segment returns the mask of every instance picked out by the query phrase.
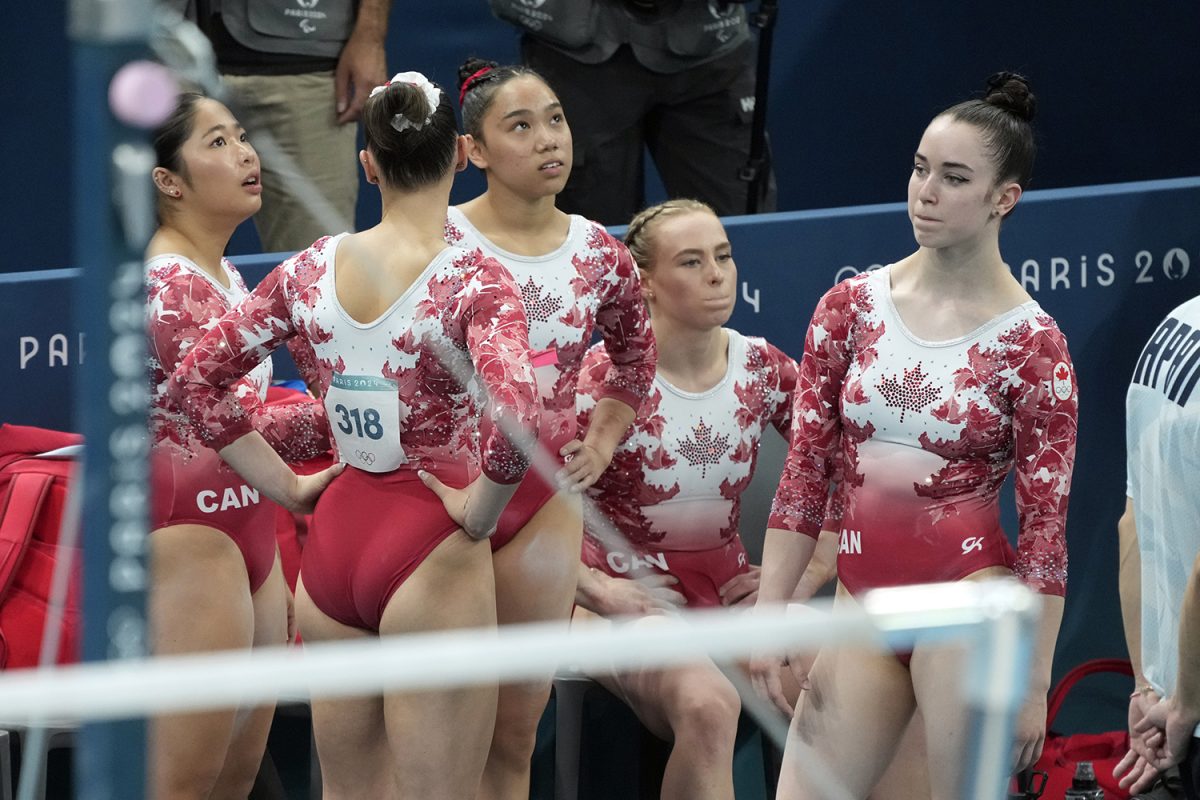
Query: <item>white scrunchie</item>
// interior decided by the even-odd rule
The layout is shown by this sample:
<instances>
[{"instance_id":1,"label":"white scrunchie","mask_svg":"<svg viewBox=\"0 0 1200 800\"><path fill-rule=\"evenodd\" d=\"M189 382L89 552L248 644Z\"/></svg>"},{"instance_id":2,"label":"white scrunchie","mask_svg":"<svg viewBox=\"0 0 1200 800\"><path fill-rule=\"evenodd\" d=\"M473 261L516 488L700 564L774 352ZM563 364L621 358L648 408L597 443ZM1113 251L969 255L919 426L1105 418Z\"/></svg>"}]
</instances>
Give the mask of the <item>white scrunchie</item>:
<instances>
[{"instance_id":1,"label":"white scrunchie","mask_svg":"<svg viewBox=\"0 0 1200 800\"><path fill-rule=\"evenodd\" d=\"M371 98L396 83L406 83L417 87L424 95L430 107L430 112L422 122L414 122L400 114L395 114L391 122L392 127L401 132L409 128L419 130L431 121L440 104L441 90L431 82L421 73L414 71L396 73L385 85L375 87L370 94Z\"/></svg>"}]
</instances>

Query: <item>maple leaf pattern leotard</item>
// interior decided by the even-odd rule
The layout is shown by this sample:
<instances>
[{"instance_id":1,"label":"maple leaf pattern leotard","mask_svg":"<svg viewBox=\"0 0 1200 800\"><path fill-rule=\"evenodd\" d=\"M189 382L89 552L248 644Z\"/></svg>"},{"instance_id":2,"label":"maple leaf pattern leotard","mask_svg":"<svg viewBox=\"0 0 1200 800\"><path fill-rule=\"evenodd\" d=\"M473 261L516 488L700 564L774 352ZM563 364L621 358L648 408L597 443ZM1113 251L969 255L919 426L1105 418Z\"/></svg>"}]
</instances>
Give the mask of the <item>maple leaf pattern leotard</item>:
<instances>
[{"instance_id":1,"label":"maple leaf pattern leotard","mask_svg":"<svg viewBox=\"0 0 1200 800\"><path fill-rule=\"evenodd\" d=\"M333 283L334 255L343 236L322 238L272 271L244 301L191 350L170 390L188 405L187 409L200 436L217 450L250 431L245 415L226 390L263 361L277 345L296 337L312 349L316 383L324 397L336 372L378 377L395 383L403 423L398 436L411 468L473 477L481 470L494 480L508 484L521 479L529 461L506 433L536 428L538 414L535 385L528 359L527 327L516 286L507 271L478 251L452 247L442 251L381 318L369 324L356 323L339 305ZM490 420L480 442L478 421L485 395L490 399Z\"/></svg>"},{"instance_id":2,"label":"maple leaf pattern leotard","mask_svg":"<svg viewBox=\"0 0 1200 800\"><path fill-rule=\"evenodd\" d=\"M151 398L149 428L155 448L185 462L208 445L191 426L186 415L168 398L168 380L195 343L238 303L250 294L240 274L232 264L223 258L221 265L230 284L227 289L188 259L174 255L163 255L147 261L147 321ZM300 403L268 407L263 404L273 374L268 360L251 370L229 387L244 416L287 461L304 461L329 449L328 426L318 403Z\"/></svg>"},{"instance_id":3,"label":"maple leaf pattern leotard","mask_svg":"<svg viewBox=\"0 0 1200 800\"><path fill-rule=\"evenodd\" d=\"M689 605L719 605L718 588L733 575L749 568L739 536L741 496L753 478L762 436L773 425L786 439L790 433L792 397L798 372L795 361L759 337L746 337L728 328L728 369L718 385L699 393L684 391L658 376L629 431L616 450L610 466L587 492L592 503L585 506L585 563L614 575L625 575L639 565L677 577ZM597 346L589 350L580 379L578 405L581 426L587 425L609 367L604 348Z\"/></svg>"},{"instance_id":4,"label":"maple leaf pattern leotard","mask_svg":"<svg viewBox=\"0 0 1200 800\"><path fill-rule=\"evenodd\" d=\"M824 517L828 483L839 453L843 459L838 576L852 593L874 587L958 579L985 566L1006 565L1037 592L1063 595L1067 565L1065 523L1077 428L1077 387L1065 339L1052 319L1033 300L1009 311L961 338L943 342L924 342L906 330L891 301L888 266L841 282L822 297L808 331L797 390L792 445L769 525L816 536ZM1006 475L1015 468L1019 528L1015 558L999 524L999 490Z\"/></svg>"},{"instance_id":5,"label":"maple leaf pattern leotard","mask_svg":"<svg viewBox=\"0 0 1200 800\"><path fill-rule=\"evenodd\" d=\"M753 476L761 438L768 427L773 426L787 439L791 424L791 401L797 372L796 362L760 337L747 337L727 328L729 364L725 377L713 389L698 393L682 391L657 375L650 393L616 451L610 467L588 492L599 510L635 545L654 545L676 550L701 550L718 546L738 534L741 495ZM589 350L580 379L578 405L581 426L587 423L608 371L608 358L601 346Z\"/></svg>"},{"instance_id":6,"label":"maple leaf pattern leotard","mask_svg":"<svg viewBox=\"0 0 1200 800\"><path fill-rule=\"evenodd\" d=\"M252 489L210 448L208 440L197 433L169 390L175 369L204 334L219 324L219 320L250 293L233 265L223 259L220 266L228 287L189 260L177 255L161 255L147 261L147 326L151 404L148 421L152 444L151 475L151 525L154 530L185 524L201 525L224 532L241 550L251 591L256 591L266 579L275 561L274 519L276 507ZM258 431L286 461L300 462L328 451L329 431L322 407L311 400L281 405L264 405L272 367L267 361L230 384L230 400L250 427Z\"/></svg>"},{"instance_id":7,"label":"maple leaf pattern leotard","mask_svg":"<svg viewBox=\"0 0 1200 800\"><path fill-rule=\"evenodd\" d=\"M459 209L451 207L446 224L446 238L450 243L479 248L509 269L520 289L528 320L530 345L535 352L554 352L547 366L536 368L543 408L539 436L549 453L557 454L562 445L576 437L575 393L583 360L598 327L612 362L602 382L602 394L638 408L650 388L656 361L656 350L635 267L627 249L599 225L572 215L568 234L562 245L551 253L530 258L503 251L480 234Z\"/></svg>"}]
</instances>

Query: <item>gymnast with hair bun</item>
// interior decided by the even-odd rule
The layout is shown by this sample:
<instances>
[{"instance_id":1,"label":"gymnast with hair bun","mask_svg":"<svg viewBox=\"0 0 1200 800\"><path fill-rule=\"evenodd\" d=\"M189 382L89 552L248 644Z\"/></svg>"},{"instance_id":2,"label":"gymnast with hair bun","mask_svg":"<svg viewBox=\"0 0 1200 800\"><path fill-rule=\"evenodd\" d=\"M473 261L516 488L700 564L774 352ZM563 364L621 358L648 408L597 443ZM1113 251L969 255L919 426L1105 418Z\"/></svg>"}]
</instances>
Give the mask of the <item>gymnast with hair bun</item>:
<instances>
[{"instance_id":1,"label":"gymnast with hair bun","mask_svg":"<svg viewBox=\"0 0 1200 800\"><path fill-rule=\"evenodd\" d=\"M365 149L359 155L368 182L379 185L383 219L369 230L322 238L269 273L252 294L199 341L176 373L170 391L205 440L248 481L285 506L301 510L315 498L252 429L229 390L281 343L296 338L310 347L337 454L344 467L318 497L302 560L296 603L299 626L307 643L467 627L495 627L497 609L489 539L526 471L540 411L530 357L525 313L517 287L507 270L477 250L446 245L444 227L452 178L466 163L466 142L458 134L451 100L420 73L408 72L373 90L364 107ZM442 690L311 701L324 798L455 800L476 796L498 707L495 683Z\"/></svg>"},{"instance_id":2,"label":"gymnast with hair bun","mask_svg":"<svg viewBox=\"0 0 1200 800\"><path fill-rule=\"evenodd\" d=\"M500 624L560 620L565 631L575 595L582 531L579 495L607 468L615 448L649 389L654 376L655 348L633 261L625 247L596 223L557 210L554 200L565 184L572 165L572 136L557 96L532 70L473 59L460 66L460 98L469 159L486 174L487 188L482 195L450 210L446 225L446 240L486 252L512 272L524 303L541 408L538 455L502 517L492 542L498 619ZM537 726L547 702L553 675L548 673L541 680L501 686L496 727L480 796L485 798L527 799ZM597 330L612 361L587 429L577 428L575 409L576 386L583 358Z\"/></svg>"},{"instance_id":3,"label":"gymnast with hair bun","mask_svg":"<svg viewBox=\"0 0 1200 800\"><path fill-rule=\"evenodd\" d=\"M917 146L908 187L908 210L918 250L894 264L842 281L821 298L809 327L799 373L790 451L767 531L758 605L786 601L807 564L824 517L830 476L841 454L843 503L835 604L846 606L870 588L1013 575L1041 595L1043 611L1034 650L1029 690L1016 721L1011 767L1016 772L1032 765L1041 753L1054 648L1063 609L1067 561L1065 524L1077 429L1077 385L1065 339L1052 318L1025 292L1001 258L997 236L1030 180L1035 148L1031 123L1036 103L1025 78L1003 72L990 79L984 98L956 104L933 118ZM966 713L961 687L966 661L923 642L908 654L824 647L806 676L794 660L789 666L809 688L802 695L789 733L778 795L781 799L821 797L817 783L803 768L803 748L855 797L865 797L883 772L916 709L924 720L932 798L959 798ZM1019 527L1015 555L999 523L999 491L1009 472L1014 472ZM754 683L764 695L776 698L781 657L754 658Z\"/></svg>"}]
</instances>

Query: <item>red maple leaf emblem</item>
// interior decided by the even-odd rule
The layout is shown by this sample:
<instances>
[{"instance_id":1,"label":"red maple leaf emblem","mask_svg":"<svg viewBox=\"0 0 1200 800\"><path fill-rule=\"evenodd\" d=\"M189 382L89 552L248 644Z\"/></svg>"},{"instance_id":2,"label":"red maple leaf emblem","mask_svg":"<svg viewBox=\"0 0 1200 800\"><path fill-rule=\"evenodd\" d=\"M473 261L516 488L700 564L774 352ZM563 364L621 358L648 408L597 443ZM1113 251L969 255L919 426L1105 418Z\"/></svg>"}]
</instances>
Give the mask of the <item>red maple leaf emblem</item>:
<instances>
[{"instance_id":1,"label":"red maple leaf emblem","mask_svg":"<svg viewBox=\"0 0 1200 800\"><path fill-rule=\"evenodd\" d=\"M899 381L894 377L886 377L879 383L878 388L883 395L888 407L897 407L901 409L901 423L907 411L917 412L937 400L939 392L937 387L931 384L922 385L928 376L923 372L921 361L916 366L903 372L903 380Z\"/></svg>"},{"instance_id":2,"label":"red maple leaf emblem","mask_svg":"<svg viewBox=\"0 0 1200 800\"><path fill-rule=\"evenodd\" d=\"M718 463L721 457L729 447L729 435L722 435L713 439L711 427L705 424L702 417L693 429L693 437L685 440L679 445L679 451L693 467L699 465L702 471L702 477L706 476L707 466Z\"/></svg>"},{"instance_id":3,"label":"red maple leaf emblem","mask_svg":"<svg viewBox=\"0 0 1200 800\"><path fill-rule=\"evenodd\" d=\"M541 287L535 284L531 276L520 288L527 318L532 321L546 321L552 315L563 307L561 298L555 296L543 294Z\"/></svg>"},{"instance_id":4,"label":"red maple leaf emblem","mask_svg":"<svg viewBox=\"0 0 1200 800\"><path fill-rule=\"evenodd\" d=\"M1069 371L1065 364L1060 363L1055 373L1056 380L1065 381L1069 379Z\"/></svg>"}]
</instances>

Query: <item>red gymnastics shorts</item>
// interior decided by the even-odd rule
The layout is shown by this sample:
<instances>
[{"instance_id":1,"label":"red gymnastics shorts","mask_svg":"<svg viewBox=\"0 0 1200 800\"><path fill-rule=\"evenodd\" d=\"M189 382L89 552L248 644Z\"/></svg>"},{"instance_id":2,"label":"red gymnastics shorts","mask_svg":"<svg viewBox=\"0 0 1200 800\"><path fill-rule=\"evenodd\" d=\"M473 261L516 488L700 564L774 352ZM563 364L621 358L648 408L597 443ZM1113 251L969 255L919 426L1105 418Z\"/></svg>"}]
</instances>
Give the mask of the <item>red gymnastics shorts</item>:
<instances>
[{"instance_id":1,"label":"red gymnastics shorts","mask_svg":"<svg viewBox=\"0 0 1200 800\"><path fill-rule=\"evenodd\" d=\"M302 555L300 575L307 593L322 612L340 623L377 633L386 605L395 591L439 544L460 527L448 516L440 499L421 482L414 470L403 468L384 474L368 473L349 466L331 482L318 500ZM448 485L460 487L466 484L465 476L440 473L434 473Z\"/></svg>"},{"instance_id":2,"label":"red gymnastics shorts","mask_svg":"<svg viewBox=\"0 0 1200 800\"><path fill-rule=\"evenodd\" d=\"M645 547L606 550L598 540L585 534L583 546L583 560L586 565L600 570L613 577L632 578L650 573L667 574L677 578L679 583L671 588L683 594L690 609L721 606L720 588L735 576L749 571L748 559L740 537L736 536L716 548L698 551L663 550Z\"/></svg>"},{"instance_id":3,"label":"red gymnastics shorts","mask_svg":"<svg viewBox=\"0 0 1200 800\"><path fill-rule=\"evenodd\" d=\"M236 544L243 556L252 594L264 583L273 566L276 552L275 525L277 506L249 485L212 450L203 447L192 455L168 446L154 449L151 462L152 481L151 530L185 524L206 526L224 533Z\"/></svg>"}]
</instances>

